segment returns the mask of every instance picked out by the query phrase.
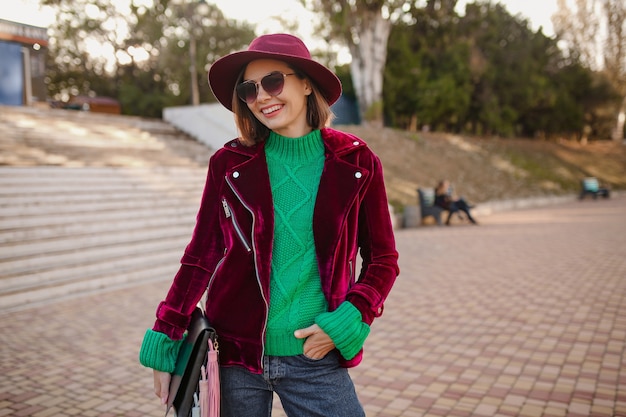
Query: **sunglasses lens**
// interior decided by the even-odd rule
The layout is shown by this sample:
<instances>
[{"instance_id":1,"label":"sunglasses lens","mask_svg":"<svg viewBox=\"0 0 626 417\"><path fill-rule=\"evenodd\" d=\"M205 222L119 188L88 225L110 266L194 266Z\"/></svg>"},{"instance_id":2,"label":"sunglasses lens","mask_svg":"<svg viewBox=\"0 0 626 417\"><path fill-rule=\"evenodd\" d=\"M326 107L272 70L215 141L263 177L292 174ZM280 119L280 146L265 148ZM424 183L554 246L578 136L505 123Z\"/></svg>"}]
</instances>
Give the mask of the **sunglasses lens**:
<instances>
[{"instance_id":1,"label":"sunglasses lens","mask_svg":"<svg viewBox=\"0 0 626 417\"><path fill-rule=\"evenodd\" d=\"M284 85L284 79L285 75L283 73L276 71L267 75L262 78L260 83L266 93L272 96L277 96L282 92ZM238 97L243 101L249 104L253 103L256 99L258 94L257 84L253 81L247 81L237 85L236 90Z\"/></svg>"},{"instance_id":2,"label":"sunglasses lens","mask_svg":"<svg viewBox=\"0 0 626 417\"><path fill-rule=\"evenodd\" d=\"M256 84L250 81L246 81L248 82L241 83L236 87L236 91L239 98L243 101L249 103L253 103L256 99L257 95L257 91Z\"/></svg>"},{"instance_id":3,"label":"sunglasses lens","mask_svg":"<svg viewBox=\"0 0 626 417\"><path fill-rule=\"evenodd\" d=\"M262 87L269 95L273 96L277 96L282 92L284 85L284 75L280 72L273 72L262 78L261 83Z\"/></svg>"}]
</instances>

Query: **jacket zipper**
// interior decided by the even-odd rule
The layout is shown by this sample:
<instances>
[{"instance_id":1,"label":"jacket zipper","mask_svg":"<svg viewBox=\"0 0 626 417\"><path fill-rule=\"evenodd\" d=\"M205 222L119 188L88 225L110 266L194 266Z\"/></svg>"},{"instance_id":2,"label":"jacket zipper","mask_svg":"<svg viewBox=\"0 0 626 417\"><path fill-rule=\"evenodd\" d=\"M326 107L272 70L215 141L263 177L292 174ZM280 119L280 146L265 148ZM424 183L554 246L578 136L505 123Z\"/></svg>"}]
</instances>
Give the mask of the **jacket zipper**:
<instances>
[{"instance_id":1,"label":"jacket zipper","mask_svg":"<svg viewBox=\"0 0 626 417\"><path fill-rule=\"evenodd\" d=\"M224 249L224 253L223 257L219 260L209 280L206 288L207 296L207 301L208 299L208 294L210 290L210 288L217 273L220 268L226 257L227 249Z\"/></svg>"},{"instance_id":2,"label":"jacket zipper","mask_svg":"<svg viewBox=\"0 0 626 417\"><path fill-rule=\"evenodd\" d=\"M254 249L255 243L254 237L252 240L252 252L254 257L255 273L256 278L260 293L266 308L266 313L261 338L262 351L260 358L260 365L263 370L264 367L263 360L265 349L265 336L267 327L269 308L269 304L263 292L258 270L257 251ZM252 231L254 231L256 222L256 218L253 211L251 209L244 201L241 197L232 183L228 175L226 175L225 180L239 201L250 213L252 217ZM232 216L232 209L231 214Z\"/></svg>"},{"instance_id":3,"label":"jacket zipper","mask_svg":"<svg viewBox=\"0 0 626 417\"><path fill-rule=\"evenodd\" d=\"M247 240L238 223L234 214L230 208L225 198L222 201L222 203L226 217L227 218L231 218L232 223L235 230L240 240L248 253L252 251L251 247Z\"/></svg>"}]
</instances>

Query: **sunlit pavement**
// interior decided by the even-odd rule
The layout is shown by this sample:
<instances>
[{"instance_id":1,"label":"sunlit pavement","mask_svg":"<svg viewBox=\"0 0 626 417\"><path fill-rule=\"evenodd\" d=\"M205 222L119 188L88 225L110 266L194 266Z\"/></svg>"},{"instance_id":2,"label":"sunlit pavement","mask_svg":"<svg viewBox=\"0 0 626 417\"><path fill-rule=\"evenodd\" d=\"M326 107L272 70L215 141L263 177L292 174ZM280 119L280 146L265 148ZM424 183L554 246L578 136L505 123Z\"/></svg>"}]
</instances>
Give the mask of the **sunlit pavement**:
<instances>
[{"instance_id":1,"label":"sunlit pavement","mask_svg":"<svg viewBox=\"0 0 626 417\"><path fill-rule=\"evenodd\" d=\"M544 208L504 212L478 218L481 226L458 224L448 227L431 226L397 231L401 274L386 304L384 315L374 323L362 364L351 371L368 416L626 416L626 198L618 197L607 200L572 202ZM52 303L46 306L0 315L0 416L164 416L152 389L152 371L137 364L137 354L145 329L152 324L155 308L169 286L168 281ZM284 415L277 404L274 416Z\"/></svg>"}]
</instances>

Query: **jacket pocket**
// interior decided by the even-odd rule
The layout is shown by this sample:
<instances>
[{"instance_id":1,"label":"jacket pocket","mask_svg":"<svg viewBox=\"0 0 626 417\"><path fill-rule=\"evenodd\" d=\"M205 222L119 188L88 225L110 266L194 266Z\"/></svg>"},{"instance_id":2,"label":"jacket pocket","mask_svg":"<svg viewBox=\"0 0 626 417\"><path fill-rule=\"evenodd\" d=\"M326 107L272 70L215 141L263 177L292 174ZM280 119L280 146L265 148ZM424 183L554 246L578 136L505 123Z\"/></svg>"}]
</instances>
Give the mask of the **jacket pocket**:
<instances>
[{"instance_id":1,"label":"jacket pocket","mask_svg":"<svg viewBox=\"0 0 626 417\"><path fill-rule=\"evenodd\" d=\"M231 209L230 206L225 198L223 198L222 203L226 219L230 219L236 234L247 252L251 252L252 250L251 245L242 230L237 221L234 213Z\"/></svg>"}]
</instances>

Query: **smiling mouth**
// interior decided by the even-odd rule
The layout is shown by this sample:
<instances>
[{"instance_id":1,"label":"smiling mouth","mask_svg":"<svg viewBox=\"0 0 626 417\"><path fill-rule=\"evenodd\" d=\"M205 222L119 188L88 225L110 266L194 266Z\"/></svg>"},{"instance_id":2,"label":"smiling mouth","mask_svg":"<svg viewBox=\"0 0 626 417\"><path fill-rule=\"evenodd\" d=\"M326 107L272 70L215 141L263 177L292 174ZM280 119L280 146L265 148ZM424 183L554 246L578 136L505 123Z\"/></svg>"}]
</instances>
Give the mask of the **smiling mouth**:
<instances>
[{"instance_id":1,"label":"smiling mouth","mask_svg":"<svg viewBox=\"0 0 626 417\"><path fill-rule=\"evenodd\" d=\"M269 107L261 110L264 115L269 115L281 109L282 107L282 105L276 105Z\"/></svg>"}]
</instances>

